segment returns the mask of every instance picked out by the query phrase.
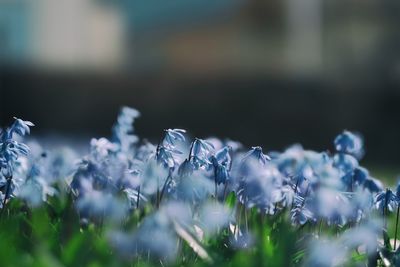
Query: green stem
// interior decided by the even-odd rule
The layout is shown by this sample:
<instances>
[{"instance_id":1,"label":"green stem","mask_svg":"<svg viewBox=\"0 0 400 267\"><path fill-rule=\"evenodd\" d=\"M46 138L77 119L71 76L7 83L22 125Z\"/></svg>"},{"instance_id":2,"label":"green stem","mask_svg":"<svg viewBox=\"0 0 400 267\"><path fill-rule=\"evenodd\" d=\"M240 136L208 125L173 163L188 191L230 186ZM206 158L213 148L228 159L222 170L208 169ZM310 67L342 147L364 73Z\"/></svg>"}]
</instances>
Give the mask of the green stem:
<instances>
[{"instance_id":1,"label":"green stem","mask_svg":"<svg viewBox=\"0 0 400 267\"><path fill-rule=\"evenodd\" d=\"M247 211L248 212L246 207L244 207L245 222L246 230L248 232L249 232L248 217Z\"/></svg>"},{"instance_id":2,"label":"green stem","mask_svg":"<svg viewBox=\"0 0 400 267\"><path fill-rule=\"evenodd\" d=\"M241 228L239 228L240 226L242 213L243 207L243 205L239 203L237 208L239 209L239 212L236 219L237 221L234 228L234 235L236 235L236 232Z\"/></svg>"},{"instance_id":3,"label":"green stem","mask_svg":"<svg viewBox=\"0 0 400 267\"><path fill-rule=\"evenodd\" d=\"M218 201L218 196L217 198L218 191L217 176L217 170L215 166L214 167L214 177L215 189L215 193L214 197L215 195L215 200Z\"/></svg>"},{"instance_id":4,"label":"green stem","mask_svg":"<svg viewBox=\"0 0 400 267\"><path fill-rule=\"evenodd\" d=\"M167 186L169 182L172 178L172 174L171 171L170 171L167 178L166 179L163 185L159 199L158 205L159 203L159 206L161 202Z\"/></svg>"},{"instance_id":5,"label":"green stem","mask_svg":"<svg viewBox=\"0 0 400 267\"><path fill-rule=\"evenodd\" d=\"M217 195L218 191L218 188L216 178L215 181L215 200L218 201Z\"/></svg>"},{"instance_id":6,"label":"green stem","mask_svg":"<svg viewBox=\"0 0 400 267\"><path fill-rule=\"evenodd\" d=\"M141 187L139 185L137 193L137 209L139 209L140 194Z\"/></svg>"},{"instance_id":7,"label":"green stem","mask_svg":"<svg viewBox=\"0 0 400 267\"><path fill-rule=\"evenodd\" d=\"M158 210L159 206L160 197L159 184L159 179L157 176L157 186L156 201L156 207Z\"/></svg>"},{"instance_id":8,"label":"green stem","mask_svg":"<svg viewBox=\"0 0 400 267\"><path fill-rule=\"evenodd\" d=\"M194 140L191 144L189 154L188 160L190 161L192 157L192 152L193 150Z\"/></svg>"},{"instance_id":9,"label":"green stem","mask_svg":"<svg viewBox=\"0 0 400 267\"><path fill-rule=\"evenodd\" d=\"M223 195L223 202L225 202L227 189L228 184L227 186L227 181L225 181Z\"/></svg>"},{"instance_id":10,"label":"green stem","mask_svg":"<svg viewBox=\"0 0 400 267\"><path fill-rule=\"evenodd\" d=\"M2 217L2 215L5 209L6 202L9 196L11 186L12 176L11 176L7 178L7 181L5 195L4 197L2 209L0 213L0 217Z\"/></svg>"},{"instance_id":11,"label":"green stem","mask_svg":"<svg viewBox=\"0 0 400 267\"><path fill-rule=\"evenodd\" d=\"M318 236L322 235L321 234L322 227L323 221L324 220L320 219L319 226Z\"/></svg>"}]
</instances>

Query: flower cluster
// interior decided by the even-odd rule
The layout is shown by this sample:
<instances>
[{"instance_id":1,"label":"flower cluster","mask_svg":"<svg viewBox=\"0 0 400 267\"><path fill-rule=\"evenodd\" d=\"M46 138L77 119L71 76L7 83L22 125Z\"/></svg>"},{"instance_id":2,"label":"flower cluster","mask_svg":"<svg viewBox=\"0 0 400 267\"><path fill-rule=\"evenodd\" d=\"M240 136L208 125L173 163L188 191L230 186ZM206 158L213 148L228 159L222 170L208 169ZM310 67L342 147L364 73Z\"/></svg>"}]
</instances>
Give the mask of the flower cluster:
<instances>
[{"instance_id":1,"label":"flower cluster","mask_svg":"<svg viewBox=\"0 0 400 267\"><path fill-rule=\"evenodd\" d=\"M16 179L13 179L14 174L19 171L18 168L24 163L20 160L20 156L28 156L29 151L29 147L25 144L17 140L17 136L22 137L30 133L30 127L35 126L32 122L14 118L15 120L13 124L9 127L5 129L0 132L0 183L1 191L0 195L1 205L2 208L9 196L14 194L14 190L17 186Z\"/></svg>"},{"instance_id":2,"label":"flower cluster","mask_svg":"<svg viewBox=\"0 0 400 267\"><path fill-rule=\"evenodd\" d=\"M306 265L329 266L343 263L350 249L366 243L370 254L380 249L378 229L386 229L386 217L400 206L400 184L395 190L383 188L383 184L359 164L364 153L363 140L359 135L345 131L334 139L334 152L317 152L305 149L300 145L294 145L281 152L266 152L258 145L247 151L243 150L240 143L228 140L194 138L192 142L184 129L165 129L158 144L142 141L135 135L133 123L140 114L134 109L124 106L112 130L112 138L91 139L89 153L73 165L75 157L65 152L58 154L47 151L32 142L33 152L28 156L29 147L15 138L29 133L32 123L18 119L0 134L0 197L4 200L13 195L26 201L32 206L37 206L58 195L60 189L72 194L74 204L83 223L108 224L112 226L108 234L110 242L121 255L127 257L152 257L165 262L173 262L180 248L178 240L184 240L204 261L213 261L202 243L209 236L223 231L233 249L248 248L252 243L251 233L247 221L248 213L279 220L286 220L296 229L307 226L313 230L324 225L335 229L346 229L356 225L360 226L345 233L338 240L315 239L310 246L315 248L305 261ZM134 214L142 216L138 226L128 231L122 225ZM328 259L319 256L328 251L336 251L343 246L347 247ZM384 218L383 225L376 224L376 218ZM61 180L65 188L58 186Z\"/></svg>"}]
</instances>

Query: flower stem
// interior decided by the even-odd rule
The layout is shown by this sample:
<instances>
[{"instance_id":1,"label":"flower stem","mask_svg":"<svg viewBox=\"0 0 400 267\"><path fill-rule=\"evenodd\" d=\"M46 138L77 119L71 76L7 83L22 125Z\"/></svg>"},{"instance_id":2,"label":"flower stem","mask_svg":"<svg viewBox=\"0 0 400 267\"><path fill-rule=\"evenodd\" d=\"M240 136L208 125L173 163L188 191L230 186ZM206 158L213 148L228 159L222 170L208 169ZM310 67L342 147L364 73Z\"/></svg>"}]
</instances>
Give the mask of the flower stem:
<instances>
[{"instance_id":1,"label":"flower stem","mask_svg":"<svg viewBox=\"0 0 400 267\"><path fill-rule=\"evenodd\" d=\"M321 236L321 232L323 223L323 221L324 220L320 219L319 224L318 236Z\"/></svg>"},{"instance_id":2,"label":"flower stem","mask_svg":"<svg viewBox=\"0 0 400 267\"><path fill-rule=\"evenodd\" d=\"M224 185L223 198L223 200L221 201L225 202L227 190L228 185L227 182L227 180Z\"/></svg>"},{"instance_id":3,"label":"flower stem","mask_svg":"<svg viewBox=\"0 0 400 267\"><path fill-rule=\"evenodd\" d=\"M160 196L159 183L159 179L157 176L157 185L156 200L156 207L158 210L159 206Z\"/></svg>"},{"instance_id":4,"label":"flower stem","mask_svg":"<svg viewBox=\"0 0 400 267\"><path fill-rule=\"evenodd\" d=\"M234 232L233 230L235 237L237 233L239 233L240 226L242 213L243 207L243 205L239 203L237 207L238 213L236 211L236 221L237 221L234 227Z\"/></svg>"},{"instance_id":5,"label":"flower stem","mask_svg":"<svg viewBox=\"0 0 400 267\"><path fill-rule=\"evenodd\" d=\"M190 161L192 157L192 154L194 142L192 142L190 148L188 159Z\"/></svg>"},{"instance_id":6,"label":"flower stem","mask_svg":"<svg viewBox=\"0 0 400 267\"><path fill-rule=\"evenodd\" d=\"M217 192L218 194L218 187L217 182L215 177L215 200L218 201Z\"/></svg>"},{"instance_id":7,"label":"flower stem","mask_svg":"<svg viewBox=\"0 0 400 267\"><path fill-rule=\"evenodd\" d=\"M244 207L244 211L245 221L246 232L249 232L248 217L248 213L246 212L248 212L246 207Z\"/></svg>"},{"instance_id":8,"label":"flower stem","mask_svg":"<svg viewBox=\"0 0 400 267\"><path fill-rule=\"evenodd\" d=\"M2 217L2 215L5 209L6 202L10 192L12 176L11 176L7 178L7 181L5 194L3 202L2 209L0 213L0 217Z\"/></svg>"},{"instance_id":9,"label":"flower stem","mask_svg":"<svg viewBox=\"0 0 400 267\"><path fill-rule=\"evenodd\" d=\"M163 185L159 198L158 206L159 206L161 202L167 186L170 180L172 179L172 175L171 170L167 177Z\"/></svg>"},{"instance_id":10,"label":"flower stem","mask_svg":"<svg viewBox=\"0 0 400 267\"><path fill-rule=\"evenodd\" d=\"M137 209L139 209L140 194L141 187L139 185L137 193Z\"/></svg>"}]
</instances>

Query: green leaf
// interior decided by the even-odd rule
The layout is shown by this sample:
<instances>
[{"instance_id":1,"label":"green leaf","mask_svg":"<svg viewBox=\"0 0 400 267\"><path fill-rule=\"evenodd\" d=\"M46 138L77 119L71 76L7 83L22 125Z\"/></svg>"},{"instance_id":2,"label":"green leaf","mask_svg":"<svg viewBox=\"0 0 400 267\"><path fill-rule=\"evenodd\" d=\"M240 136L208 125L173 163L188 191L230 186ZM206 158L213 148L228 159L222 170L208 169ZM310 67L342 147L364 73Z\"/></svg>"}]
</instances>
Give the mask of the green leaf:
<instances>
[{"instance_id":1,"label":"green leaf","mask_svg":"<svg viewBox=\"0 0 400 267\"><path fill-rule=\"evenodd\" d=\"M235 192L230 192L226 198L225 203L229 208L233 209L235 207L236 201L237 200Z\"/></svg>"}]
</instances>

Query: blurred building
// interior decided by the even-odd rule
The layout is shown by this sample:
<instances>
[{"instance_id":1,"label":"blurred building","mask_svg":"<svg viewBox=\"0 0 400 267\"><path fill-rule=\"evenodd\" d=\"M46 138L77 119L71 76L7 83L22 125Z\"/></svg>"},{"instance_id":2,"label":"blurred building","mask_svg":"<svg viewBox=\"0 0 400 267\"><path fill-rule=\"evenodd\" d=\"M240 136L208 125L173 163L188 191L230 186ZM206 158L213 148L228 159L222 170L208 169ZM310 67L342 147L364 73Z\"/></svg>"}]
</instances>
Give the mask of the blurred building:
<instances>
[{"instance_id":1,"label":"blurred building","mask_svg":"<svg viewBox=\"0 0 400 267\"><path fill-rule=\"evenodd\" d=\"M25 63L29 58L31 51L31 38L30 23L31 9L28 1L18 0L5 0L0 2L0 61L3 65L6 64Z\"/></svg>"},{"instance_id":2,"label":"blurred building","mask_svg":"<svg viewBox=\"0 0 400 267\"><path fill-rule=\"evenodd\" d=\"M123 49L124 25L119 11L109 6L103 6L91 0L61 0L57 1L47 0L2 0L0 4L0 53L3 64L7 63L39 66L45 68L61 67L66 68L105 68L109 69L120 66L123 59Z\"/></svg>"},{"instance_id":3,"label":"blurred building","mask_svg":"<svg viewBox=\"0 0 400 267\"><path fill-rule=\"evenodd\" d=\"M166 1L156 0L138 1L120 0L116 1L102 0L38 0L34 2L27 0L1 0L0 5L0 58L4 64L32 64L38 67L59 67L97 70L98 69L149 71L171 71L213 75L232 73L243 75L255 73L285 76L307 76L337 80L345 78L347 74L357 75L359 79L375 77L377 71L388 71L393 79L398 73L400 56L396 49L400 38L396 26L399 21L396 11L400 6L394 1L358 0L294 0L274 1L252 0L176 0Z\"/></svg>"}]
</instances>

